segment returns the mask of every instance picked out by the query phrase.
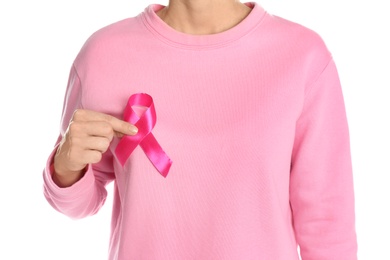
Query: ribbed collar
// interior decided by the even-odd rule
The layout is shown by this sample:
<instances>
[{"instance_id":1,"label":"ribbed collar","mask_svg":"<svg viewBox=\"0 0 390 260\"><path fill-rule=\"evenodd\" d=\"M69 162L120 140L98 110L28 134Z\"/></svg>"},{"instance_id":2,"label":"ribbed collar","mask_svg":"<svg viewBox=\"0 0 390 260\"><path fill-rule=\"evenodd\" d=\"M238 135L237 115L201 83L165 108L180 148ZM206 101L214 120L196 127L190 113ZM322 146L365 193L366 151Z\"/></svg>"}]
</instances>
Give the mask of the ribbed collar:
<instances>
[{"instance_id":1,"label":"ribbed collar","mask_svg":"<svg viewBox=\"0 0 390 260\"><path fill-rule=\"evenodd\" d=\"M246 5L252 8L252 11L237 25L227 30L217 34L197 35L188 34L180 32L171 27L162 20L156 13L159 10L166 7L160 4L151 4L145 8L144 12L139 15L145 25L153 34L166 43L180 48L193 49L204 49L221 47L239 39L247 34L251 31L258 25L259 25L265 14L265 10L256 2L245 2Z\"/></svg>"}]
</instances>

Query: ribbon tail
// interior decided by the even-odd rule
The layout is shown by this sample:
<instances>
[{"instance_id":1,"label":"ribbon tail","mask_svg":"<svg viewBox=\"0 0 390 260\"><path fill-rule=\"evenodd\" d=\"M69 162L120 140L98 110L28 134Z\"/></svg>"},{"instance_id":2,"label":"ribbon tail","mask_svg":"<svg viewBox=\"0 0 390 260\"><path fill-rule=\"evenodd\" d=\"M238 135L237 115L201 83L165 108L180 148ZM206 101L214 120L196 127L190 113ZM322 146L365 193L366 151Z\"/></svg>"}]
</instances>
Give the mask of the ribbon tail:
<instances>
[{"instance_id":1,"label":"ribbon tail","mask_svg":"<svg viewBox=\"0 0 390 260\"><path fill-rule=\"evenodd\" d=\"M155 138L152 133L149 133L142 141L140 144L141 148L142 148L149 159L162 176L165 177L167 176L169 171L172 164L172 161L168 156L162 149Z\"/></svg>"},{"instance_id":2,"label":"ribbon tail","mask_svg":"<svg viewBox=\"0 0 390 260\"><path fill-rule=\"evenodd\" d=\"M115 152L116 156L123 167L130 155L136 147L138 144L139 143L135 141L129 136L124 136L120 141L117 146L115 150Z\"/></svg>"}]
</instances>

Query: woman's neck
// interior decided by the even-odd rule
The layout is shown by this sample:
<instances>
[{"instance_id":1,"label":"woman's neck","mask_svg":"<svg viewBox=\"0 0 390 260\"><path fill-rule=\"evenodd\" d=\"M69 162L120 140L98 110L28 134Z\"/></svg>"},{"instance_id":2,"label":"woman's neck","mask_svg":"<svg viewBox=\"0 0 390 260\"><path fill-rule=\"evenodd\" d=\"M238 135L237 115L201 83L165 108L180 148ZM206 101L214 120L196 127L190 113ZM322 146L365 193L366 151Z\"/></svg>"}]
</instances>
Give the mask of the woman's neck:
<instances>
[{"instance_id":1,"label":"woman's neck","mask_svg":"<svg viewBox=\"0 0 390 260\"><path fill-rule=\"evenodd\" d=\"M174 29L183 33L199 35L204 34L213 34L225 31L233 27L239 23L249 14L252 9L237 0L170 0L168 5L164 8L158 11L157 14L164 22Z\"/></svg>"}]
</instances>

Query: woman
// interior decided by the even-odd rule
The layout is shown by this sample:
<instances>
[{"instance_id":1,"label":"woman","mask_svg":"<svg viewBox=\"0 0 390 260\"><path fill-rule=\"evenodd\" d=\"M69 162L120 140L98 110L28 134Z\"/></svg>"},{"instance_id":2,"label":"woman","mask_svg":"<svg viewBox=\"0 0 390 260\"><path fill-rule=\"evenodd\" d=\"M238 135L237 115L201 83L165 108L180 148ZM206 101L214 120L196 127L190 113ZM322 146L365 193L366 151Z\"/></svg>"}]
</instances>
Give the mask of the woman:
<instances>
[{"instance_id":1,"label":"woman","mask_svg":"<svg viewBox=\"0 0 390 260\"><path fill-rule=\"evenodd\" d=\"M348 127L341 87L334 62L322 39L314 32L302 26L268 13L256 2L241 3L236 0L171 0L167 6L152 4L137 16L117 22L95 32L87 41L77 56L71 69L64 105L60 136L44 171L45 196L54 208L72 218L82 218L96 213L105 201L107 184L114 180L114 198L109 259L299 259L298 244L302 259L356 259L356 238L354 222L354 198Z\"/></svg>"}]
</instances>

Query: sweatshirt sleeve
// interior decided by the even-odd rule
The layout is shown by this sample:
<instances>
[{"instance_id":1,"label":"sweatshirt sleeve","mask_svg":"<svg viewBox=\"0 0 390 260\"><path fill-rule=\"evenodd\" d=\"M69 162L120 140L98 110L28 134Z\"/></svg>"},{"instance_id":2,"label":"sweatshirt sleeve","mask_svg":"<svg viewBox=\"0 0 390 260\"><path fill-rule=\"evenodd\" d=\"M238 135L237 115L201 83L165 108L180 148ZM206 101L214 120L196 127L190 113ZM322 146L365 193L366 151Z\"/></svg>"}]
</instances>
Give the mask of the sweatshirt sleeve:
<instances>
[{"instance_id":1,"label":"sweatshirt sleeve","mask_svg":"<svg viewBox=\"0 0 390 260\"><path fill-rule=\"evenodd\" d=\"M62 188L56 185L52 180L53 168L53 161L58 145L67 129L70 120L75 110L82 107L81 100L82 93L80 80L74 66L72 66L65 95L63 106L63 111L61 121L60 133L58 139L52 152L49 156L45 167L43 171L44 195L47 200L54 209L74 219L82 218L96 213L104 203L107 195L105 187L114 177L112 162L112 155L108 150L103 156L100 162L92 165L88 165L84 177L70 187Z\"/></svg>"},{"instance_id":2,"label":"sweatshirt sleeve","mask_svg":"<svg viewBox=\"0 0 390 260\"><path fill-rule=\"evenodd\" d=\"M355 229L354 194L351 157L350 150L349 132L343 96L337 71L334 61L331 59L321 74L309 88L305 96L304 106L296 125L296 132L292 156L290 180L290 200L293 217L293 222L296 238L300 249L302 260L329 260L334 259L353 260L357 259L357 245Z\"/></svg>"}]
</instances>

